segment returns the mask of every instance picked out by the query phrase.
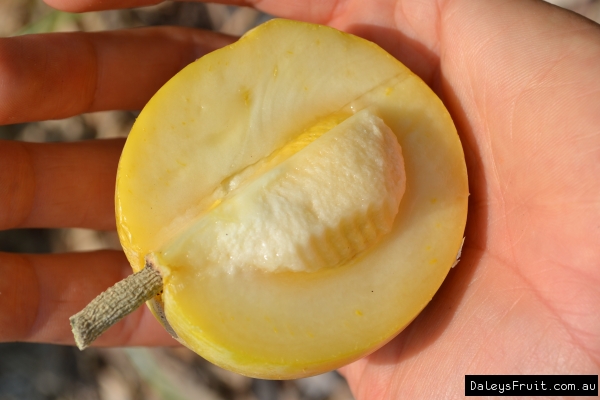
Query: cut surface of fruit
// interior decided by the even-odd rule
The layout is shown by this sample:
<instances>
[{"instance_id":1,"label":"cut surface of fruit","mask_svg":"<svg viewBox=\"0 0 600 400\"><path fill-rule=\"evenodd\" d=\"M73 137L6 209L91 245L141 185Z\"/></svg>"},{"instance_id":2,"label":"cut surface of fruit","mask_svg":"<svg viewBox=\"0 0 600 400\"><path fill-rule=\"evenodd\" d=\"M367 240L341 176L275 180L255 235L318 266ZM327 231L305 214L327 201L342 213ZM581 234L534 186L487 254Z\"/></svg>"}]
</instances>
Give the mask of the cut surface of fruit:
<instances>
[{"instance_id":1,"label":"cut surface of fruit","mask_svg":"<svg viewBox=\"0 0 600 400\"><path fill-rule=\"evenodd\" d=\"M231 274L243 269L256 269L266 272L280 272L284 271L307 272L340 265L375 244L380 237L390 231L405 187L404 167L400 147L394 134L382 121L367 110L362 110L304 147L296 140L283 148L300 149L284 161L272 166L283 157L277 154L228 179L227 190L217 189L227 197L217 199L215 205L157 255L164 277L172 273L195 275L220 270Z\"/></svg>"},{"instance_id":2,"label":"cut surface of fruit","mask_svg":"<svg viewBox=\"0 0 600 400\"><path fill-rule=\"evenodd\" d=\"M313 375L338 367L378 349L410 323L435 294L459 253L466 219L468 190L463 151L452 121L442 103L418 77L373 43L323 26L283 20L273 20L246 34L239 42L204 57L184 69L155 95L137 119L123 152L117 178L116 207L119 236L133 269L139 271L149 256L163 276L163 295L148 303L182 343L214 363L249 376L283 379Z\"/></svg>"}]
</instances>

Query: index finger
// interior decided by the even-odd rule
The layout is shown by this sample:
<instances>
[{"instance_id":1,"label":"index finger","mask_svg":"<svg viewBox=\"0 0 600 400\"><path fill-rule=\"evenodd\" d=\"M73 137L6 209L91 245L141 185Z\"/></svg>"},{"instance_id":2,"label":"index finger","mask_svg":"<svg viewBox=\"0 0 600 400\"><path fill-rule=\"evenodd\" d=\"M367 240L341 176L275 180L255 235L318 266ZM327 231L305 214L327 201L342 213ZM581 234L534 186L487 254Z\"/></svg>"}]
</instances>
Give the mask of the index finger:
<instances>
[{"instance_id":1,"label":"index finger","mask_svg":"<svg viewBox=\"0 0 600 400\"><path fill-rule=\"evenodd\" d=\"M296 19L311 22L320 23L324 23L330 20L336 9L342 8L347 1L341 0L316 0L312 1L300 0L215 0L211 3L218 3L232 5L253 7L259 10L279 17ZM60 10L71 12L83 12L140 7L145 6L155 5L163 2L165 0L43 0L49 5ZM202 0L194 0L199 2Z\"/></svg>"}]
</instances>

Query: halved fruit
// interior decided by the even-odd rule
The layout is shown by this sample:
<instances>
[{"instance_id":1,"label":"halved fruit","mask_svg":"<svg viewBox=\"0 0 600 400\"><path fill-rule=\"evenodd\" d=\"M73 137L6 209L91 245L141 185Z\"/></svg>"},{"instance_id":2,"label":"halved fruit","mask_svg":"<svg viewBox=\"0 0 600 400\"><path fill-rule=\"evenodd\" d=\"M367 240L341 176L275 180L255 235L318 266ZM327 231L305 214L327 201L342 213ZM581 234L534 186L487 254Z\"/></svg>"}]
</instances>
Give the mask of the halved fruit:
<instances>
[{"instance_id":1,"label":"halved fruit","mask_svg":"<svg viewBox=\"0 0 600 400\"><path fill-rule=\"evenodd\" d=\"M182 343L214 363L249 376L282 379L312 375L342 366L379 348L409 324L432 298L454 263L460 248L466 219L468 188L463 151L449 114L434 93L414 74L375 44L328 27L284 20L273 20L248 33L236 43L199 59L170 80L148 103L134 125L123 152L117 176L116 209L120 239L134 271L140 271L148 262L162 274L164 292L148 304L163 323Z\"/></svg>"}]
</instances>

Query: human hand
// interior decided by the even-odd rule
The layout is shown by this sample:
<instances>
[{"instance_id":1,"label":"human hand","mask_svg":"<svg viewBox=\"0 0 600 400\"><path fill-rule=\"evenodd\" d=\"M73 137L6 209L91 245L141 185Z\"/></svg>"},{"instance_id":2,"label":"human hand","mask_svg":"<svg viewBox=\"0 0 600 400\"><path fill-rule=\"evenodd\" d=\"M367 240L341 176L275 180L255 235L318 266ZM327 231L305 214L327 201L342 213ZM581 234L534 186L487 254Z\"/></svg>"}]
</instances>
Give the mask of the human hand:
<instances>
[{"instance_id":1,"label":"human hand","mask_svg":"<svg viewBox=\"0 0 600 400\"><path fill-rule=\"evenodd\" d=\"M455 120L465 150L470 178L471 200L462 260L450 274L430 304L412 324L387 346L342 370L358 398L451 398L463 395L465 374L519 374L598 373L600 358L599 284L600 276L600 162L600 82L600 26L541 2L495 0L381 1L324 1L304 2L263 0L255 6L274 15L328 24L376 42L422 77L443 100ZM123 256L107 252L98 254L38 256L29 261L35 267L19 267L12 254L0 265L23 286L46 297L36 318L37 301L19 298L13 278L4 299L21 302L22 315L0 315L1 328L15 326L22 330L1 339L71 342L67 318L104 288L129 272ZM82 226L107 229L113 227L112 187L120 143L101 145L115 148L102 159L98 144L88 143L95 148L67 165L73 180L46 175L57 169L40 165L35 183L1 197L12 205L9 221L22 220L21 226ZM116 59L131 57L113 70L131 75L113 86L110 79L99 85L98 103L71 100L85 81L85 73L75 74L71 93L63 89L62 105L54 98L42 104L55 112L26 111L29 119L57 118L85 111L114 108L140 108L153 90L182 64L147 81L130 82L137 66L167 59L142 47L136 51L143 64L121 47L126 39L111 40L104 48ZM103 345L166 344L170 341L146 311L140 311L108 332L98 343ZM52 0L51 5L77 11L148 4L147 0L115 1ZM33 83L48 73L44 71L27 72L26 66L7 71L0 60L0 77L31 73ZM33 164L51 159L41 148L27 151ZM23 110L44 91L22 94L19 110ZM180 49L184 46L165 42L164 49ZM18 150L4 150L1 161ZM12 172L2 182L17 182ZM28 163L20 161L21 170L26 171ZM93 104L83 109L72 106ZM129 90L119 91L127 82Z\"/></svg>"},{"instance_id":2,"label":"human hand","mask_svg":"<svg viewBox=\"0 0 600 400\"><path fill-rule=\"evenodd\" d=\"M234 38L214 33L185 28L165 27L94 33L59 33L0 38L0 124L6 124L69 117L80 113L116 109L141 109L158 88L183 67L206 53L233 42ZM0 141L0 229L36 227L47 228L77 227L104 230L115 230L114 193L117 165L124 142L120 139L69 143L29 143ZM122 251L102 251L90 253L32 255L0 253L0 341L24 341L74 344L68 317L79 311L99 293L131 273L131 269ZM176 344L144 306L97 341L99 345L157 345Z\"/></svg>"}]
</instances>

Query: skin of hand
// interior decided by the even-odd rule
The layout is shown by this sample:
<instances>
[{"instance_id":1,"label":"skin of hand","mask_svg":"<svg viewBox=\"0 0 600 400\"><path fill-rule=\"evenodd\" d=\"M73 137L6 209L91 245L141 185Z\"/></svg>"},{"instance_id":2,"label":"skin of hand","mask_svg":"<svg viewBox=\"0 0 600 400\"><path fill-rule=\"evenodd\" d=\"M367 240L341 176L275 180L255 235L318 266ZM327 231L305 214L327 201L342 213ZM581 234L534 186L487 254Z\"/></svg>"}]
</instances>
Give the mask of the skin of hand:
<instances>
[{"instance_id":1,"label":"skin of hand","mask_svg":"<svg viewBox=\"0 0 600 400\"><path fill-rule=\"evenodd\" d=\"M462 258L428 306L407 329L380 350L342 369L357 399L454 398L464 395L464 374L598 374L600 370L600 79L600 25L538 0L340 0L336 1L258 0L229 3L252 6L277 16L326 24L376 42L418 74L445 102L457 126L467 158L471 196ZM159 86L190 61L235 39L221 35L180 28L148 28L129 31L38 35L0 39L0 124L66 117L85 112L113 109L140 109ZM113 191L117 163L123 140L59 144L0 143L0 229L24 227L78 227L114 230ZM98 293L131 272L120 252L103 251L91 253L40 255L0 254L0 341L37 341L73 344L67 317L78 311ZM98 345L168 345L174 343L144 307L112 328L98 341ZM55 8L78 12L155 4L156 0L45 0Z\"/></svg>"}]
</instances>

